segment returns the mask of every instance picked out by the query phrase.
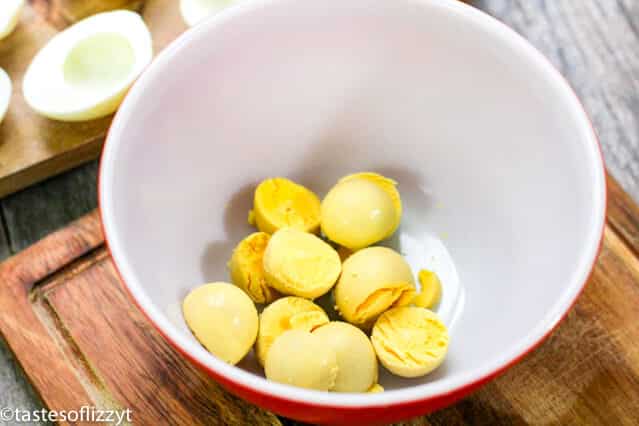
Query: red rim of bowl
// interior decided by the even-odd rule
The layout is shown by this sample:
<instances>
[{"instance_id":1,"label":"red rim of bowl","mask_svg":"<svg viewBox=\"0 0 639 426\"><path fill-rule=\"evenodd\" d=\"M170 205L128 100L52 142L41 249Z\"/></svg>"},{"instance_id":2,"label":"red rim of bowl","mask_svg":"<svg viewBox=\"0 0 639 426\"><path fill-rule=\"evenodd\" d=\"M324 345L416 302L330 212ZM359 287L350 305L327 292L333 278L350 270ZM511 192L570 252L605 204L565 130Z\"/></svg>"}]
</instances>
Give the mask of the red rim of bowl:
<instances>
[{"instance_id":1,"label":"red rim of bowl","mask_svg":"<svg viewBox=\"0 0 639 426\"><path fill-rule=\"evenodd\" d=\"M487 373L451 390L423 397L410 398L397 402L384 402L359 405L343 405L328 403L321 403L300 399L293 399L267 392L255 387L251 387L211 368L200 361L183 348L162 329L135 297L123 275L113 253L106 228L104 211L102 207L103 195L102 189L104 156L111 139L111 130L120 113L121 109L116 112L107 134L101 155L98 173L98 206L100 214L100 223L108 252L113 260L114 268L125 290L137 307L158 332L180 353L203 370L224 383L229 383L236 387L261 396L277 399L292 404L305 404L320 408L330 408L357 409L392 407L401 408L438 399L447 398L453 401L498 376L506 370L519 362L543 343L565 319L577 301L591 277L602 249L608 206L608 193L606 183L606 170L601 143L593 124L583 104L568 81L545 56L517 32L497 19L480 10L456 0L446 0L450 9L471 9L473 13L483 15L481 19L489 21L509 33L511 38L520 39L535 54L546 63L546 65L559 79L580 108L584 118L588 122L593 139L596 143L603 175L603 219L599 234L599 240L588 273L559 319L549 326L546 331L524 350L500 366ZM161 53L165 52L182 40L200 25L187 30L170 43ZM144 70L133 84L127 95L140 80L141 76L146 73L163 55L159 53ZM412 0L421 3L426 3L432 0ZM262 3L272 2L274 0L267 0ZM316 390L307 392L318 393ZM209 18L206 22L216 18Z\"/></svg>"}]
</instances>

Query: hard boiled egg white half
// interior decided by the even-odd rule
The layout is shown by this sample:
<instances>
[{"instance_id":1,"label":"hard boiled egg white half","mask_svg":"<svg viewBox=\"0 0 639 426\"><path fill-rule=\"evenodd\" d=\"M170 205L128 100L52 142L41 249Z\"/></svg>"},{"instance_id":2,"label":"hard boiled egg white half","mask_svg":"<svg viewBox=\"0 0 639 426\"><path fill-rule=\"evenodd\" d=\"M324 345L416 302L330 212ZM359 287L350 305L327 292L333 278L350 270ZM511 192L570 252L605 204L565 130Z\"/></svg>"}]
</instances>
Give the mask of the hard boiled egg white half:
<instances>
[{"instance_id":1,"label":"hard boiled egg white half","mask_svg":"<svg viewBox=\"0 0 639 426\"><path fill-rule=\"evenodd\" d=\"M152 40L148 29L138 13L123 10L95 14L55 35L35 57L26 71L23 82L23 92L25 100L35 111L49 118L65 121L82 121L98 118L113 113L119 105L128 89L152 58Z\"/></svg>"},{"instance_id":2,"label":"hard boiled egg white half","mask_svg":"<svg viewBox=\"0 0 639 426\"><path fill-rule=\"evenodd\" d=\"M180 0L180 10L183 18L187 25L191 26L195 25L209 16L217 12L234 3L234 0Z\"/></svg>"},{"instance_id":3,"label":"hard boiled egg white half","mask_svg":"<svg viewBox=\"0 0 639 426\"><path fill-rule=\"evenodd\" d=\"M8 36L15 28L19 20L22 9L24 5L24 0L0 0L0 40Z\"/></svg>"},{"instance_id":4,"label":"hard boiled egg white half","mask_svg":"<svg viewBox=\"0 0 639 426\"><path fill-rule=\"evenodd\" d=\"M6 72L0 67L0 123L1 123L6 113L11 95L12 91L12 84L10 79Z\"/></svg>"}]
</instances>

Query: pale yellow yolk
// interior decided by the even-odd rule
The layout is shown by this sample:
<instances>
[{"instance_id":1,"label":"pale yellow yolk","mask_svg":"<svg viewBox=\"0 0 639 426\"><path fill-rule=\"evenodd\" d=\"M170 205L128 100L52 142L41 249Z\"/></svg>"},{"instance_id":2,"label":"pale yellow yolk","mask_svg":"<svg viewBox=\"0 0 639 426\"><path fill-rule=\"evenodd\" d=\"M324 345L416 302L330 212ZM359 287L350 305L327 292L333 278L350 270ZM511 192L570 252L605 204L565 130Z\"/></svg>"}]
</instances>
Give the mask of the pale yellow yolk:
<instances>
[{"instance_id":1,"label":"pale yellow yolk","mask_svg":"<svg viewBox=\"0 0 639 426\"><path fill-rule=\"evenodd\" d=\"M402 214L402 203L400 195L397 189L397 182L389 178L383 176L377 173L369 172L360 172L343 177L339 182L344 182L356 179L364 179L374 183L384 190L388 194L392 201L395 208L395 213L396 219L394 227L390 231L388 236L395 232L400 223Z\"/></svg>"},{"instance_id":2,"label":"pale yellow yolk","mask_svg":"<svg viewBox=\"0 0 639 426\"><path fill-rule=\"evenodd\" d=\"M107 12L97 13L80 20L52 37L38 52L33 58L22 79L22 90L25 101L36 112L51 119L76 122L96 119L111 114L117 109L134 80L151 60L153 55L152 39L148 28L138 13L126 10L116 10Z\"/></svg>"},{"instance_id":3,"label":"pale yellow yolk","mask_svg":"<svg viewBox=\"0 0 639 426\"><path fill-rule=\"evenodd\" d=\"M341 271L341 262L338 254L331 246L314 235L291 228L284 228L273 234L266 248L264 255L264 269L268 285L285 294L314 299L328 292L334 285Z\"/></svg>"},{"instance_id":4,"label":"pale yellow yolk","mask_svg":"<svg viewBox=\"0 0 639 426\"><path fill-rule=\"evenodd\" d=\"M264 181L259 184L255 192L253 213L256 226L261 231L271 234L282 228L289 227L308 232L318 232L320 222L320 202L318 197L308 189L285 178L272 178ZM251 216L248 221L251 222Z\"/></svg>"},{"instance_id":5,"label":"pale yellow yolk","mask_svg":"<svg viewBox=\"0 0 639 426\"><path fill-rule=\"evenodd\" d=\"M254 304L244 292L232 284L224 283L213 283L201 286L191 291L184 300L182 308L185 321L199 342L210 352L227 363L236 364L249 352L256 339L258 331L258 315Z\"/></svg>"},{"instance_id":6,"label":"pale yellow yolk","mask_svg":"<svg viewBox=\"0 0 639 426\"><path fill-rule=\"evenodd\" d=\"M414 278L409 266L400 254L391 249L384 247L370 247L359 251L351 255L344 263L342 267L342 273L335 288L335 300L340 313L347 321L364 329L369 329L377 317L383 312L392 307L407 305L412 302L415 294Z\"/></svg>"},{"instance_id":7,"label":"pale yellow yolk","mask_svg":"<svg viewBox=\"0 0 639 426\"><path fill-rule=\"evenodd\" d=\"M66 58L64 65L64 76L67 83L82 90L92 90L101 91L120 84L127 79L133 67L135 60L135 53L128 39L118 33L99 33L88 37L75 45Z\"/></svg>"},{"instance_id":8,"label":"pale yellow yolk","mask_svg":"<svg viewBox=\"0 0 639 426\"><path fill-rule=\"evenodd\" d=\"M374 384L368 391L368 393L375 393L384 392L384 388L379 384Z\"/></svg>"},{"instance_id":9,"label":"pale yellow yolk","mask_svg":"<svg viewBox=\"0 0 639 426\"><path fill-rule=\"evenodd\" d=\"M329 318L321 307L308 300L298 297L282 297L269 305L261 312L258 336L256 341L255 350L259 362L263 365L267 354L272 344L280 335L286 331L294 329L310 332L316 328L329 322Z\"/></svg>"},{"instance_id":10,"label":"pale yellow yolk","mask_svg":"<svg viewBox=\"0 0 639 426\"><path fill-rule=\"evenodd\" d=\"M377 355L381 363L391 372L402 377L418 377L427 374L439 366L443 361L447 353L449 342L448 331L437 315L430 310L418 307L398 307L390 310L381 315L376 322L373 328L371 339Z\"/></svg>"},{"instance_id":11,"label":"pale yellow yolk","mask_svg":"<svg viewBox=\"0 0 639 426\"><path fill-rule=\"evenodd\" d=\"M240 242L233 252L229 265L232 282L246 292L255 303L269 303L279 297L279 293L275 290L267 285L263 265L263 256L270 237L267 233L257 232L250 235Z\"/></svg>"},{"instance_id":12,"label":"pale yellow yolk","mask_svg":"<svg viewBox=\"0 0 639 426\"><path fill-rule=\"evenodd\" d=\"M325 346L332 348L336 353L339 370L334 386L332 390L338 392L367 392L378 379L378 368L376 355L369 339L361 330L350 324L337 321L321 326L312 333L320 338Z\"/></svg>"},{"instance_id":13,"label":"pale yellow yolk","mask_svg":"<svg viewBox=\"0 0 639 426\"><path fill-rule=\"evenodd\" d=\"M389 236L395 228L396 218L396 211L392 199L379 185L366 179L351 179L339 183L331 189L322 202L321 209L321 227L324 234L333 241L352 250L357 250L375 243Z\"/></svg>"},{"instance_id":14,"label":"pale yellow yolk","mask_svg":"<svg viewBox=\"0 0 639 426\"><path fill-rule=\"evenodd\" d=\"M438 277L434 272L425 269L421 269L418 274L418 278L421 285L421 291L415 298L413 302L416 306L430 309L438 304L441 297L442 288L441 283Z\"/></svg>"},{"instance_id":15,"label":"pale yellow yolk","mask_svg":"<svg viewBox=\"0 0 639 426\"><path fill-rule=\"evenodd\" d=\"M326 391L331 390L334 386L339 370L336 354L332 347L327 345L318 337L306 331L298 330L289 330L276 339L267 355L265 363L265 374L268 379L290 385L311 389Z\"/></svg>"}]
</instances>

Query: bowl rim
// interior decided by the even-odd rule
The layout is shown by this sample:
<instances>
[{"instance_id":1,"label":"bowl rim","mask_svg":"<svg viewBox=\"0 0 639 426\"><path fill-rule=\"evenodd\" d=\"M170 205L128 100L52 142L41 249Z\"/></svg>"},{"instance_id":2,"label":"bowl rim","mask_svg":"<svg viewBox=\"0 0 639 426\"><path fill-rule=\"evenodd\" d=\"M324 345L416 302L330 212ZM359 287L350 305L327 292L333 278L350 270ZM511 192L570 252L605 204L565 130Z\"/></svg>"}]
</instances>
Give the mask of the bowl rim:
<instances>
[{"instance_id":1,"label":"bowl rim","mask_svg":"<svg viewBox=\"0 0 639 426\"><path fill-rule=\"evenodd\" d=\"M229 8L182 33L154 58L130 89L115 115L104 142L98 173L98 201L102 229L107 249L112 258L115 270L134 303L154 327L173 347L211 375L251 392L289 402L328 408L377 408L422 402L448 396L462 395L498 375L522 359L540 345L557 327L574 305L592 274L603 243L607 205L606 173L601 145L593 125L583 105L568 82L546 57L514 30L490 15L458 0L402 0L405 4L439 9L458 16L511 46L536 65L570 107L571 112L580 123L583 142L589 152L588 167L593 169L595 195L593 216L595 220L572 274L572 278L561 296L531 330L504 351L502 355L460 375L406 388L371 394L339 394L304 389L274 382L217 359L203 348L190 340L172 324L145 294L124 254L118 238L108 196L111 192L111 177L115 172L116 141L120 133L124 117L129 115L133 104L140 96L143 86L168 65L173 56L192 40L247 12L292 0L253 0Z\"/></svg>"}]
</instances>

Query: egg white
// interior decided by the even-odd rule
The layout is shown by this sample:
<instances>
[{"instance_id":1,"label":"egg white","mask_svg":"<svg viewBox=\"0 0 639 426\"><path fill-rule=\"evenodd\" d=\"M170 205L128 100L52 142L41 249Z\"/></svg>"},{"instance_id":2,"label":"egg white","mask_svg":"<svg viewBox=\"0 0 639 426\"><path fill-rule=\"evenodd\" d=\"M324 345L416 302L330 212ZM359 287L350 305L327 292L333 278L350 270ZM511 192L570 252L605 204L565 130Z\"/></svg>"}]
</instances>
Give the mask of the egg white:
<instances>
[{"instance_id":1,"label":"egg white","mask_svg":"<svg viewBox=\"0 0 639 426\"><path fill-rule=\"evenodd\" d=\"M216 13L234 3L234 0L180 0L180 10L184 20L188 26L193 26L210 16Z\"/></svg>"},{"instance_id":2,"label":"egg white","mask_svg":"<svg viewBox=\"0 0 639 426\"><path fill-rule=\"evenodd\" d=\"M7 111L12 91L12 84L10 79L6 72L0 67L0 123L2 122Z\"/></svg>"},{"instance_id":3,"label":"egg white","mask_svg":"<svg viewBox=\"0 0 639 426\"><path fill-rule=\"evenodd\" d=\"M0 40L6 37L13 32L19 20L24 4L24 0L0 0Z\"/></svg>"},{"instance_id":4,"label":"egg white","mask_svg":"<svg viewBox=\"0 0 639 426\"><path fill-rule=\"evenodd\" d=\"M152 39L147 27L139 14L125 10L118 10L94 15L82 20L53 37L36 55L26 71L23 82L23 93L26 101L33 110L48 118L64 121L83 121L102 117L112 113L116 110L130 86L152 59Z\"/></svg>"}]
</instances>

